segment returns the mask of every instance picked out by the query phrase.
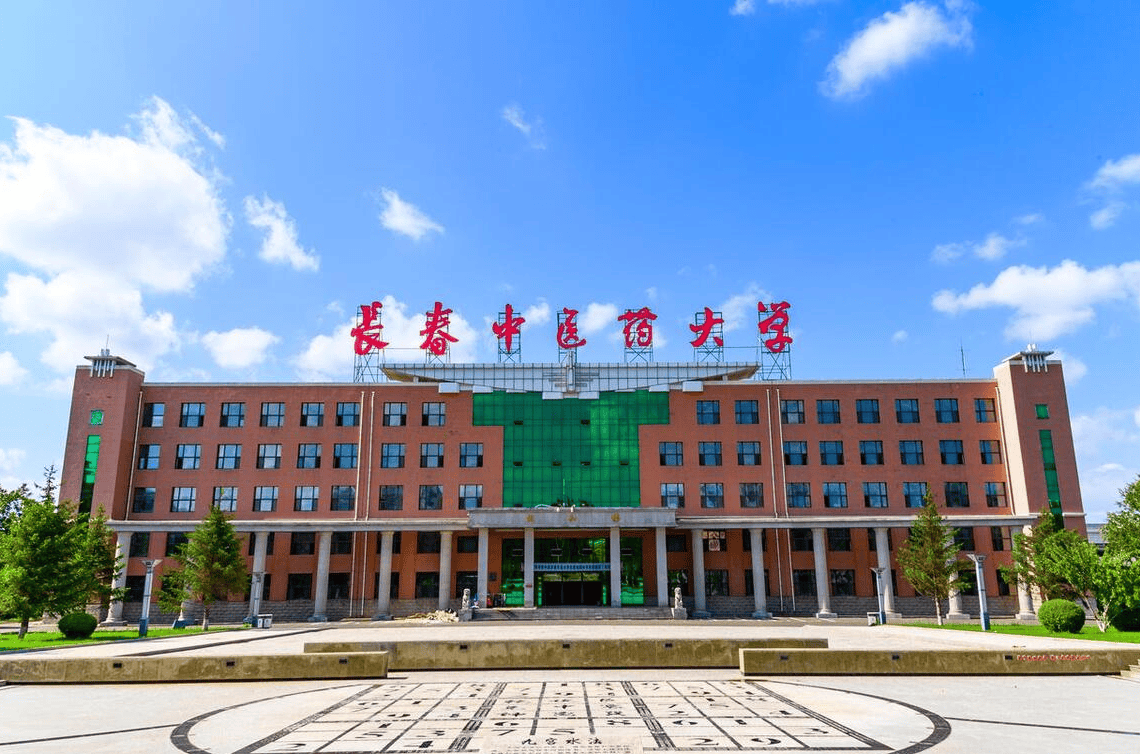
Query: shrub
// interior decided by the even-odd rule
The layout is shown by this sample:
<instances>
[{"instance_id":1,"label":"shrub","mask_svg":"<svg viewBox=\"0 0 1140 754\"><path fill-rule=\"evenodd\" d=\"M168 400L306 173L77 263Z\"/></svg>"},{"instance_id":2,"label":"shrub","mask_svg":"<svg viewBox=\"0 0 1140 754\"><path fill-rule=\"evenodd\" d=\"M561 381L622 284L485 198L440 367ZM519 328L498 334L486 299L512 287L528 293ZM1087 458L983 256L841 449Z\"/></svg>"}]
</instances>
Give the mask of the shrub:
<instances>
[{"instance_id":1,"label":"shrub","mask_svg":"<svg viewBox=\"0 0 1140 754\"><path fill-rule=\"evenodd\" d=\"M1085 615L1083 609L1070 600L1056 599L1044 602L1038 611L1038 618L1042 626L1054 632L1079 633L1085 622Z\"/></svg>"},{"instance_id":2,"label":"shrub","mask_svg":"<svg viewBox=\"0 0 1140 754\"><path fill-rule=\"evenodd\" d=\"M1112 627L1119 631L1140 631L1140 607L1135 607L1124 610L1114 617L1111 622Z\"/></svg>"},{"instance_id":3,"label":"shrub","mask_svg":"<svg viewBox=\"0 0 1140 754\"><path fill-rule=\"evenodd\" d=\"M85 612L74 612L63 616L59 621L58 628L68 639L82 639L89 638L95 630L98 622L95 617Z\"/></svg>"}]
</instances>

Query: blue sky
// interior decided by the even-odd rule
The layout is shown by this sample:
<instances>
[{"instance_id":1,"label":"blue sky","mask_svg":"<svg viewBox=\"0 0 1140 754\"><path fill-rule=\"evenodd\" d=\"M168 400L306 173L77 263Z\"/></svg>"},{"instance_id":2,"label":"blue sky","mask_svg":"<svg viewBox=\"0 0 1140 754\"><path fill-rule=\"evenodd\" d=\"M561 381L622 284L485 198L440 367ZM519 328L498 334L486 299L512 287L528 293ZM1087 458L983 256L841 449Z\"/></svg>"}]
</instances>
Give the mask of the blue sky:
<instances>
[{"instance_id":1,"label":"blue sky","mask_svg":"<svg viewBox=\"0 0 1140 754\"><path fill-rule=\"evenodd\" d=\"M687 322L706 305L726 312L729 347L753 345L756 301L790 301L797 379L880 379L961 377L986 377L997 362L1031 342L1060 353L1065 363L1086 510L1099 520L1140 470L1139 320L1140 316L1140 80L1135 74L1140 8L1133 3L864 2L775 0L630 3L584 1L571 3L29 3L9 5L0 32L0 184L0 486L38 480L42 467L61 461L73 368L107 343L158 381L350 381L352 353L347 331L356 305L381 298L389 341L411 347L423 313L438 299L454 310L455 360L495 360L489 322L507 302L525 314L523 360L555 360L553 311L578 308L590 342L579 355L585 361L620 361L618 310L650 306L658 315L656 361L691 359Z\"/></svg>"}]
</instances>

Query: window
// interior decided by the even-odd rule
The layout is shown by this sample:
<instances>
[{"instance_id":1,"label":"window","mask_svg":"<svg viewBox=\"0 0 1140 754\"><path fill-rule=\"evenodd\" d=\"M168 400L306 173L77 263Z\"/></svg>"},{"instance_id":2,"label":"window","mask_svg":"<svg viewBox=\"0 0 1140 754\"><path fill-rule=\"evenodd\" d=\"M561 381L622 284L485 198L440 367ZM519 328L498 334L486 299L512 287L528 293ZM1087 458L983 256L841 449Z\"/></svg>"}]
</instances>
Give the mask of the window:
<instances>
[{"instance_id":1,"label":"window","mask_svg":"<svg viewBox=\"0 0 1140 754\"><path fill-rule=\"evenodd\" d=\"M661 491L661 507L666 508L679 509L684 508L685 504L683 483L663 483L660 485Z\"/></svg>"},{"instance_id":2,"label":"window","mask_svg":"<svg viewBox=\"0 0 1140 754\"><path fill-rule=\"evenodd\" d=\"M315 486L295 486L295 500L294 511L312 512L318 510L319 492L319 487Z\"/></svg>"},{"instance_id":3,"label":"window","mask_svg":"<svg viewBox=\"0 0 1140 754\"><path fill-rule=\"evenodd\" d=\"M168 532L166 536L166 543L164 553L166 557L171 557L177 554L182 546L186 544L188 540L188 535L183 532Z\"/></svg>"},{"instance_id":4,"label":"window","mask_svg":"<svg viewBox=\"0 0 1140 754\"><path fill-rule=\"evenodd\" d=\"M919 414L919 403L917 399L895 399L896 421L901 424L919 423L920 419Z\"/></svg>"},{"instance_id":5,"label":"window","mask_svg":"<svg viewBox=\"0 0 1140 754\"><path fill-rule=\"evenodd\" d=\"M474 554L478 552L478 536L462 535L456 537L456 549L457 553ZM476 594L476 590L472 589L472 594Z\"/></svg>"},{"instance_id":6,"label":"window","mask_svg":"<svg viewBox=\"0 0 1140 754\"><path fill-rule=\"evenodd\" d=\"M382 485L379 490L379 509L384 510L395 511L402 510L403 506L403 489L402 485Z\"/></svg>"},{"instance_id":7,"label":"window","mask_svg":"<svg viewBox=\"0 0 1140 754\"><path fill-rule=\"evenodd\" d=\"M814 551L814 543L812 531L809 529L790 529L791 537L791 546L793 551L798 552L810 552Z\"/></svg>"},{"instance_id":8,"label":"window","mask_svg":"<svg viewBox=\"0 0 1140 754\"><path fill-rule=\"evenodd\" d=\"M923 441L919 440L899 440L900 461L904 465L924 465Z\"/></svg>"},{"instance_id":9,"label":"window","mask_svg":"<svg viewBox=\"0 0 1140 754\"><path fill-rule=\"evenodd\" d=\"M219 444L217 448L216 469L236 469L240 468L242 446L239 444Z\"/></svg>"},{"instance_id":10,"label":"window","mask_svg":"<svg viewBox=\"0 0 1140 754\"><path fill-rule=\"evenodd\" d=\"M679 442L659 442L659 457L661 466L679 466L683 465L683 443Z\"/></svg>"},{"instance_id":11,"label":"window","mask_svg":"<svg viewBox=\"0 0 1140 754\"><path fill-rule=\"evenodd\" d=\"M215 486L213 493L213 506L222 511L229 512L233 512L237 510L237 504L238 488L233 486Z\"/></svg>"},{"instance_id":12,"label":"window","mask_svg":"<svg viewBox=\"0 0 1140 754\"><path fill-rule=\"evenodd\" d=\"M935 399L935 414L936 422L941 423L959 423L959 411L957 399L944 399Z\"/></svg>"},{"instance_id":13,"label":"window","mask_svg":"<svg viewBox=\"0 0 1140 754\"><path fill-rule=\"evenodd\" d=\"M274 486L258 486L254 488L253 507L253 511L258 512L271 512L276 510L278 498L278 487Z\"/></svg>"},{"instance_id":14,"label":"window","mask_svg":"<svg viewBox=\"0 0 1140 754\"><path fill-rule=\"evenodd\" d=\"M425 599L434 598L438 595L439 585L438 573L432 572L417 572L415 575L415 598L420 599Z\"/></svg>"},{"instance_id":15,"label":"window","mask_svg":"<svg viewBox=\"0 0 1140 754\"><path fill-rule=\"evenodd\" d=\"M360 404L357 402L337 402L336 426L342 426L351 427L358 426L360 422Z\"/></svg>"},{"instance_id":16,"label":"window","mask_svg":"<svg viewBox=\"0 0 1140 754\"><path fill-rule=\"evenodd\" d=\"M880 411L878 399L856 399L856 412L857 422L861 424L876 424L880 423Z\"/></svg>"},{"instance_id":17,"label":"window","mask_svg":"<svg viewBox=\"0 0 1140 754\"><path fill-rule=\"evenodd\" d=\"M840 424L840 405L838 400L830 399L824 399L822 400L817 400L817 423L822 424Z\"/></svg>"},{"instance_id":18,"label":"window","mask_svg":"<svg viewBox=\"0 0 1140 754\"><path fill-rule=\"evenodd\" d=\"M426 402L422 404L422 409L421 426L444 426L446 419L446 404L442 402Z\"/></svg>"},{"instance_id":19,"label":"window","mask_svg":"<svg viewBox=\"0 0 1140 754\"><path fill-rule=\"evenodd\" d=\"M358 461L358 447L356 443L338 443L334 445L334 456L333 467L341 469L353 469L357 467Z\"/></svg>"},{"instance_id":20,"label":"window","mask_svg":"<svg viewBox=\"0 0 1140 754\"><path fill-rule=\"evenodd\" d=\"M194 510L196 498L196 488L192 487L174 487L172 490L171 505L171 512L191 512Z\"/></svg>"},{"instance_id":21,"label":"window","mask_svg":"<svg viewBox=\"0 0 1140 754\"><path fill-rule=\"evenodd\" d=\"M257 469L279 469L281 466L281 444L259 444L258 449Z\"/></svg>"},{"instance_id":22,"label":"window","mask_svg":"<svg viewBox=\"0 0 1140 754\"><path fill-rule=\"evenodd\" d=\"M157 428L163 426L164 418L164 403L144 403L142 427L152 427Z\"/></svg>"},{"instance_id":23,"label":"window","mask_svg":"<svg viewBox=\"0 0 1140 754\"><path fill-rule=\"evenodd\" d=\"M444 464L444 445L441 443L422 443L420 454L420 468L442 468Z\"/></svg>"},{"instance_id":24,"label":"window","mask_svg":"<svg viewBox=\"0 0 1140 754\"><path fill-rule=\"evenodd\" d=\"M407 422L407 404L402 402L388 402L384 404L384 410L382 422L382 426L405 426Z\"/></svg>"},{"instance_id":25,"label":"window","mask_svg":"<svg viewBox=\"0 0 1140 754\"><path fill-rule=\"evenodd\" d=\"M794 569L792 573L793 581L793 591L796 596L804 597L817 595L817 589L814 570L810 569Z\"/></svg>"},{"instance_id":26,"label":"window","mask_svg":"<svg viewBox=\"0 0 1140 754\"><path fill-rule=\"evenodd\" d=\"M999 464L1002 462L1002 456L999 440L981 440L979 443L981 462L986 465Z\"/></svg>"},{"instance_id":27,"label":"window","mask_svg":"<svg viewBox=\"0 0 1140 754\"><path fill-rule=\"evenodd\" d=\"M848 552L852 550L851 531L849 528L827 528L827 547L830 552Z\"/></svg>"},{"instance_id":28,"label":"window","mask_svg":"<svg viewBox=\"0 0 1140 754\"><path fill-rule=\"evenodd\" d=\"M420 485L419 490L419 500L418 505L420 510L442 510L443 493L441 485Z\"/></svg>"},{"instance_id":29,"label":"window","mask_svg":"<svg viewBox=\"0 0 1140 754\"><path fill-rule=\"evenodd\" d=\"M181 413L179 426L186 428L195 428L203 426L205 413L205 403L183 403L181 406Z\"/></svg>"},{"instance_id":30,"label":"window","mask_svg":"<svg viewBox=\"0 0 1140 754\"><path fill-rule=\"evenodd\" d=\"M729 583L727 570L719 569L710 569L705 571L705 584L707 596L729 596Z\"/></svg>"},{"instance_id":31,"label":"window","mask_svg":"<svg viewBox=\"0 0 1140 754\"><path fill-rule=\"evenodd\" d=\"M103 424L104 418L104 411L100 409L93 409L89 415L89 423L93 426L98 426Z\"/></svg>"},{"instance_id":32,"label":"window","mask_svg":"<svg viewBox=\"0 0 1140 754\"><path fill-rule=\"evenodd\" d=\"M422 531L417 533L417 553L422 554L439 554L441 551L441 541L440 532L436 531Z\"/></svg>"},{"instance_id":33,"label":"window","mask_svg":"<svg viewBox=\"0 0 1140 754\"><path fill-rule=\"evenodd\" d=\"M483 485L479 484L459 485L459 508L462 510L481 508L483 500Z\"/></svg>"},{"instance_id":34,"label":"window","mask_svg":"<svg viewBox=\"0 0 1140 754\"><path fill-rule=\"evenodd\" d=\"M302 443L298 445L297 469L316 469L321 467L321 445L317 443Z\"/></svg>"},{"instance_id":35,"label":"window","mask_svg":"<svg viewBox=\"0 0 1140 754\"><path fill-rule=\"evenodd\" d=\"M154 469L159 468L160 454L160 445L156 444L144 444L139 446L138 464L137 468L141 470Z\"/></svg>"},{"instance_id":36,"label":"window","mask_svg":"<svg viewBox=\"0 0 1140 754\"><path fill-rule=\"evenodd\" d=\"M735 400L735 424L759 424L759 419L758 402L755 400Z\"/></svg>"},{"instance_id":37,"label":"window","mask_svg":"<svg viewBox=\"0 0 1140 754\"><path fill-rule=\"evenodd\" d=\"M319 402L301 403L300 426L305 427L318 427L323 426L324 410L324 404Z\"/></svg>"},{"instance_id":38,"label":"window","mask_svg":"<svg viewBox=\"0 0 1140 754\"><path fill-rule=\"evenodd\" d=\"M290 550L290 555L312 555L315 551L315 532L293 532L291 535Z\"/></svg>"},{"instance_id":39,"label":"window","mask_svg":"<svg viewBox=\"0 0 1140 754\"><path fill-rule=\"evenodd\" d=\"M823 485L823 495L825 508L844 508L848 507L847 487L845 482L825 482Z\"/></svg>"},{"instance_id":40,"label":"window","mask_svg":"<svg viewBox=\"0 0 1140 754\"><path fill-rule=\"evenodd\" d=\"M820 463L823 465L844 465L844 458L843 445L842 441L819 441Z\"/></svg>"},{"instance_id":41,"label":"window","mask_svg":"<svg viewBox=\"0 0 1140 754\"><path fill-rule=\"evenodd\" d=\"M401 443L384 443L382 447L380 468L403 468L405 456L405 445Z\"/></svg>"},{"instance_id":42,"label":"window","mask_svg":"<svg viewBox=\"0 0 1140 754\"><path fill-rule=\"evenodd\" d=\"M737 464L741 466L755 466L760 465L760 443L755 441L737 441Z\"/></svg>"},{"instance_id":43,"label":"window","mask_svg":"<svg viewBox=\"0 0 1140 754\"><path fill-rule=\"evenodd\" d=\"M150 532L135 532L131 538L130 544L127 557L138 557L145 558L149 556Z\"/></svg>"},{"instance_id":44,"label":"window","mask_svg":"<svg viewBox=\"0 0 1140 754\"><path fill-rule=\"evenodd\" d=\"M860 441L859 445L860 449L860 460L862 465L883 465L884 461L883 450L883 445L881 441Z\"/></svg>"},{"instance_id":45,"label":"window","mask_svg":"<svg viewBox=\"0 0 1140 754\"><path fill-rule=\"evenodd\" d=\"M1035 404L1035 414L1037 419L1049 419L1049 408L1047 404Z\"/></svg>"},{"instance_id":46,"label":"window","mask_svg":"<svg viewBox=\"0 0 1140 754\"><path fill-rule=\"evenodd\" d=\"M964 527L956 530L954 538L955 543L959 545L960 550L965 551L973 551L976 549L974 535L974 531L972 527Z\"/></svg>"},{"instance_id":47,"label":"window","mask_svg":"<svg viewBox=\"0 0 1140 754\"><path fill-rule=\"evenodd\" d=\"M330 510L335 511L348 511L355 509L355 487L351 485L333 485L331 489Z\"/></svg>"},{"instance_id":48,"label":"window","mask_svg":"<svg viewBox=\"0 0 1140 754\"><path fill-rule=\"evenodd\" d=\"M698 442L698 461L700 466L718 466L722 465L721 442L702 442Z\"/></svg>"},{"instance_id":49,"label":"window","mask_svg":"<svg viewBox=\"0 0 1140 754\"><path fill-rule=\"evenodd\" d=\"M977 423L991 423L996 422L996 415L995 400L988 398L978 398L974 400L975 406L975 414Z\"/></svg>"},{"instance_id":50,"label":"window","mask_svg":"<svg viewBox=\"0 0 1140 754\"><path fill-rule=\"evenodd\" d=\"M944 465L960 465L964 463L964 453L962 440L943 440L939 442L941 462Z\"/></svg>"},{"instance_id":51,"label":"window","mask_svg":"<svg viewBox=\"0 0 1140 754\"><path fill-rule=\"evenodd\" d=\"M784 461L786 465L807 465L807 445L806 441L786 441L784 444Z\"/></svg>"},{"instance_id":52,"label":"window","mask_svg":"<svg viewBox=\"0 0 1140 754\"><path fill-rule=\"evenodd\" d=\"M460 449L459 466L462 468L481 468L483 465L483 443L460 443Z\"/></svg>"},{"instance_id":53,"label":"window","mask_svg":"<svg viewBox=\"0 0 1140 754\"><path fill-rule=\"evenodd\" d=\"M946 507L969 507L968 486L966 482L946 482L944 490Z\"/></svg>"},{"instance_id":54,"label":"window","mask_svg":"<svg viewBox=\"0 0 1140 754\"><path fill-rule=\"evenodd\" d=\"M220 427L243 427L245 424L245 404L242 402L225 402L221 404Z\"/></svg>"},{"instance_id":55,"label":"window","mask_svg":"<svg viewBox=\"0 0 1140 754\"><path fill-rule=\"evenodd\" d=\"M984 487L987 507L1006 507L1008 504L1006 494L1006 487L1004 482L985 482Z\"/></svg>"},{"instance_id":56,"label":"window","mask_svg":"<svg viewBox=\"0 0 1140 754\"><path fill-rule=\"evenodd\" d=\"M763 484L755 482L743 482L739 484L740 496L740 506L743 508L762 508L764 505L763 490Z\"/></svg>"},{"instance_id":57,"label":"window","mask_svg":"<svg viewBox=\"0 0 1140 754\"><path fill-rule=\"evenodd\" d=\"M903 495L905 507L910 508L921 508L924 504L925 499L928 493L928 486L926 482L903 482Z\"/></svg>"},{"instance_id":58,"label":"window","mask_svg":"<svg viewBox=\"0 0 1140 754\"><path fill-rule=\"evenodd\" d=\"M704 425L714 425L720 423L720 405L718 400L698 400L696 404L696 412L697 424Z\"/></svg>"},{"instance_id":59,"label":"window","mask_svg":"<svg viewBox=\"0 0 1140 754\"><path fill-rule=\"evenodd\" d=\"M994 526L990 527L991 539L991 550L995 552L1005 551L1005 528L998 526Z\"/></svg>"},{"instance_id":60,"label":"window","mask_svg":"<svg viewBox=\"0 0 1140 754\"><path fill-rule=\"evenodd\" d=\"M198 469L200 466L201 454L201 446L198 444L178 444L176 450L175 469Z\"/></svg>"},{"instance_id":61,"label":"window","mask_svg":"<svg viewBox=\"0 0 1140 754\"><path fill-rule=\"evenodd\" d=\"M666 534L666 552L688 552L688 536L683 534Z\"/></svg>"},{"instance_id":62,"label":"window","mask_svg":"<svg viewBox=\"0 0 1140 754\"><path fill-rule=\"evenodd\" d=\"M344 555L352 553L353 536L353 532L333 532L330 544L330 554L335 555Z\"/></svg>"},{"instance_id":63,"label":"window","mask_svg":"<svg viewBox=\"0 0 1140 754\"><path fill-rule=\"evenodd\" d=\"M284 426L285 418L285 404L281 402L264 402L261 404L260 425L263 427L280 427Z\"/></svg>"},{"instance_id":64,"label":"window","mask_svg":"<svg viewBox=\"0 0 1140 754\"><path fill-rule=\"evenodd\" d=\"M830 591L832 596L855 596L855 578L853 569L832 569L829 574L830 580Z\"/></svg>"},{"instance_id":65,"label":"window","mask_svg":"<svg viewBox=\"0 0 1140 754\"><path fill-rule=\"evenodd\" d=\"M154 508L156 489L153 487L135 487L133 496L132 511L139 513L152 513Z\"/></svg>"},{"instance_id":66,"label":"window","mask_svg":"<svg viewBox=\"0 0 1140 754\"><path fill-rule=\"evenodd\" d=\"M290 573L287 577L287 583L286 600L307 600L312 598L312 573Z\"/></svg>"},{"instance_id":67,"label":"window","mask_svg":"<svg viewBox=\"0 0 1140 754\"><path fill-rule=\"evenodd\" d=\"M723 483L702 483L700 487L701 508L723 508L724 504Z\"/></svg>"},{"instance_id":68,"label":"window","mask_svg":"<svg viewBox=\"0 0 1140 754\"><path fill-rule=\"evenodd\" d=\"M787 503L788 507L799 508L807 508L811 507L810 483L786 483L786 489Z\"/></svg>"},{"instance_id":69,"label":"window","mask_svg":"<svg viewBox=\"0 0 1140 754\"><path fill-rule=\"evenodd\" d=\"M781 400L781 422L784 424L801 424L805 423L805 414L803 400Z\"/></svg>"},{"instance_id":70,"label":"window","mask_svg":"<svg viewBox=\"0 0 1140 754\"><path fill-rule=\"evenodd\" d=\"M888 508L888 501L887 484L884 482L863 482L863 488L865 508Z\"/></svg>"}]
</instances>

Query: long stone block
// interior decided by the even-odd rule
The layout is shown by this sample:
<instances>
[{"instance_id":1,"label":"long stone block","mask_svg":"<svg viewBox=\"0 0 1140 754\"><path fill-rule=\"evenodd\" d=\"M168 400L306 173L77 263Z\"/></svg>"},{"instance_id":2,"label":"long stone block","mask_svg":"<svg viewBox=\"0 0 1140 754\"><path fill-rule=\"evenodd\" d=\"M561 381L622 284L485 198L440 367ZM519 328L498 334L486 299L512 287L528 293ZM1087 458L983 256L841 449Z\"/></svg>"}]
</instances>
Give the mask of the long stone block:
<instances>
[{"instance_id":1,"label":"long stone block","mask_svg":"<svg viewBox=\"0 0 1140 754\"><path fill-rule=\"evenodd\" d=\"M111 683L321 679L385 678L388 671L388 655L383 652L339 652L324 654L265 655L222 657L167 656L151 657L78 658L25 658L0 660L0 680L10 683Z\"/></svg>"},{"instance_id":2,"label":"long stone block","mask_svg":"<svg viewBox=\"0 0 1140 754\"><path fill-rule=\"evenodd\" d=\"M666 640L646 639L503 640L305 643L305 653L381 651L389 653L391 670L470 669L511 669L701 667L731 668L737 666L739 649L747 647L827 648L826 638L771 638L751 640L691 639Z\"/></svg>"},{"instance_id":3,"label":"long stone block","mask_svg":"<svg viewBox=\"0 0 1140 754\"><path fill-rule=\"evenodd\" d=\"M1140 649L1090 649L1051 651L1028 650L1023 648L1000 650L868 650L764 649L742 648L739 653L739 667L743 676L804 675L1035 675L1115 674L1140 659Z\"/></svg>"}]
</instances>

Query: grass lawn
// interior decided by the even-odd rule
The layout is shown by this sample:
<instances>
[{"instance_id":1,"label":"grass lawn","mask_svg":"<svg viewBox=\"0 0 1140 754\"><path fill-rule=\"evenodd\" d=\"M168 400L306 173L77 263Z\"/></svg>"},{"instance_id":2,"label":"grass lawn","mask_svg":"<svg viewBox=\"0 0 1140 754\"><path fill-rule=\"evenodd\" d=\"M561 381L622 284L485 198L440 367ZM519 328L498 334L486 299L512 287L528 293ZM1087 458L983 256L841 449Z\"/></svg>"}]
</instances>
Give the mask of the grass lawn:
<instances>
[{"instance_id":1,"label":"grass lawn","mask_svg":"<svg viewBox=\"0 0 1140 754\"><path fill-rule=\"evenodd\" d=\"M1130 643L1140 643L1140 631L1118 631L1112 628L1103 633L1094 624L1087 623L1078 634L1060 633L1053 632L1040 625L1011 625L991 623L990 633L1069 639L1076 638L1084 640ZM981 627L978 623L960 624L946 624L940 627L935 623L913 623L909 622L901 625L938 629L981 632Z\"/></svg>"},{"instance_id":2,"label":"grass lawn","mask_svg":"<svg viewBox=\"0 0 1140 754\"><path fill-rule=\"evenodd\" d=\"M53 648L67 646L125 640L138 638L138 629L127 629L123 630L98 630L88 639L67 639L59 631L29 631L21 641L15 632L0 634L0 652L16 650ZM150 627L147 638L158 638L170 636L180 636L193 633L201 633L201 628L191 628L179 629ZM232 629L214 629L214 633Z\"/></svg>"}]
</instances>

